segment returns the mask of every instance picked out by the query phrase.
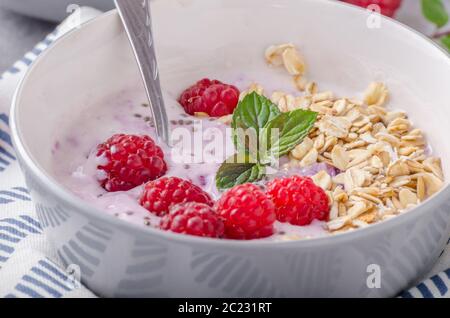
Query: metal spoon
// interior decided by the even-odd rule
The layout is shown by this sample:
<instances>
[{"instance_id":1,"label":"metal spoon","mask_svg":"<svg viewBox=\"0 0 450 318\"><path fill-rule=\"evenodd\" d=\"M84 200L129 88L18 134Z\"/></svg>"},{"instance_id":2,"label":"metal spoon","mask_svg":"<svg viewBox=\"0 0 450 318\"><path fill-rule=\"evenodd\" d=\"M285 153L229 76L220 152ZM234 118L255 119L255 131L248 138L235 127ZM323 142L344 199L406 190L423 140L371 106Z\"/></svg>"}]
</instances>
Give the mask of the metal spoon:
<instances>
[{"instance_id":1,"label":"metal spoon","mask_svg":"<svg viewBox=\"0 0 450 318\"><path fill-rule=\"evenodd\" d=\"M154 47L151 19L150 6L150 0L115 0L115 4L117 8L130 42L141 74L155 124L156 130L159 138L169 146L169 129L168 118L163 99L159 77L158 67Z\"/></svg>"}]
</instances>

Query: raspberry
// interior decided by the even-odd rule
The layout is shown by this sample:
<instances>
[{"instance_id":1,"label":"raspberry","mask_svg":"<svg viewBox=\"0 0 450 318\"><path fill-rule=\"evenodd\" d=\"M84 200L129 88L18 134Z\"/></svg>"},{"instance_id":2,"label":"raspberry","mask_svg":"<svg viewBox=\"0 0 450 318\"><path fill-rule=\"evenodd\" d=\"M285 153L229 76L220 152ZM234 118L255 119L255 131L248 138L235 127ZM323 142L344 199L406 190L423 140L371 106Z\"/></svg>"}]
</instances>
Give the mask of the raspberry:
<instances>
[{"instance_id":1,"label":"raspberry","mask_svg":"<svg viewBox=\"0 0 450 318\"><path fill-rule=\"evenodd\" d=\"M149 136L140 136L134 135L116 134L111 137L105 142L97 146L97 155L102 163L97 166L97 170L101 186L110 192L129 190L144 183L164 175L167 170L167 166L164 160L164 155L162 151Z\"/></svg>"},{"instance_id":2,"label":"raspberry","mask_svg":"<svg viewBox=\"0 0 450 318\"><path fill-rule=\"evenodd\" d=\"M273 202L275 206L277 218L280 222L287 222L296 225L308 225L315 219L324 221L329 219L329 210L328 197L323 189L315 185L311 178L298 176L291 176L270 181L267 185L266 193Z\"/></svg>"},{"instance_id":3,"label":"raspberry","mask_svg":"<svg viewBox=\"0 0 450 318\"><path fill-rule=\"evenodd\" d=\"M223 222L211 207L203 203L189 202L190 203L178 204L171 208L169 213L164 216L161 221L160 228L164 230L196 236L218 238L223 236L224 230L224 226Z\"/></svg>"},{"instance_id":4,"label":"raspberry","mask_svg":"<svg viewBox=\"0 0 450 318\"><path fill-rule=\"evenodd\" d=\"M260 188L252 184L245 184L236 186L224 193L217 203L216 208L218 214L224 219L225 229L225 237L233 239L243 239L245 240L266 237L272 235L274 230L273 226L276 219L274 206L272 202Z\"/></svg>"},{"instance_id":5,"label":"raspberry","mask_svg":"<svg viewBox=\"0 0 450 318\"><path fill-rule=\"evenodd\" d=\"M214 203L210 196L199 187L191 182L190 181L175 177L164 177L159 179L149 182L144 186L143 192L140 198L140 205L158 216L162 216L168 213L171 207L177 204L191 202L205 203L211 207Z\"/></svg>"},{"instance_id":6,"label":"raspberry","mask_svg":"<svg viewBox=\"0 0 450 318\"><path fill-rule=\"evenodd\" d=\"M381 11L382 14L391 17L393 17L401 5L402 1L403 0L342 0L345 2L366 8L371 5L377 5L380 7Z\"/></svg>"},{"instance_id":7,"label":"raspberry","mask_svg":"<svg viewBox=\"0 0 450 318\"><path fill-rule=\"evenodd\" d=\"M217 80L203 79L184 91L179 98L179 102L188 114L193 115L198 112L203 112L212 117L219 117L232 114L238 103L240 91L234 86L225 84Z\"/></svg>"}]
</instances>

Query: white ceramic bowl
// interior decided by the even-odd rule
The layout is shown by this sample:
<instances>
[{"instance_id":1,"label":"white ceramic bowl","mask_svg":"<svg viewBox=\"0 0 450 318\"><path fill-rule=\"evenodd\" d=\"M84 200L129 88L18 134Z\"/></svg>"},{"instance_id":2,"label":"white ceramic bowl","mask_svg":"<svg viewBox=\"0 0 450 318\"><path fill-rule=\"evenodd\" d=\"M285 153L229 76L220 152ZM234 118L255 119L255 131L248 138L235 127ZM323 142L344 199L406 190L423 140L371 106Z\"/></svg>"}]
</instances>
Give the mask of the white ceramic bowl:
<instances>
[{"instance_id":1,"label":"white ceramic bowl","mask_svg":"<svg viewBox=\"0 0 450 318\"><path fill-rule=\"evenodd\" d=\"M448 238L450 227L449 190L447 186L436 195L408 213L368 228L330 237L290 242L229 241L197 238L137 227L109 216L84 202L58 184L51 172L51 145L58 134L78 113L125 86L135 83L139 85L139 75L117 13L113 10L64 37L47 50L31 68L18 89L13 106L11 121L14 143L40 218L50 239L64 262L81 265L83 283L99 294L106 296L256 296L393 296L414 282L433 265ZM450 135L450 90L444 88L450 81L450 60L446 54L422 36L391 20L383 19L381 29L366 28L367 12L336 2L320 0L157 0L153 4L155 35L160 63L163 87L169 92L178 93L189 84L203 76L220 77L231 72L243 72L262 81L279 81L280 85L289 84L289 79L281 72L265 67L262 53L268 45L291 41L298 45L305 56L309 67L309 77L320 83L321 89L332 89L342 95L361 93L372 80L386 81L392 93L392 106L407 110L415 124L424 130L436 153L443 158L444 171L448 179L450 149L446 136ZM379 265L381 272L381 288L369 288L366 282L370 264Z\"/></svg>"}]
</instances>

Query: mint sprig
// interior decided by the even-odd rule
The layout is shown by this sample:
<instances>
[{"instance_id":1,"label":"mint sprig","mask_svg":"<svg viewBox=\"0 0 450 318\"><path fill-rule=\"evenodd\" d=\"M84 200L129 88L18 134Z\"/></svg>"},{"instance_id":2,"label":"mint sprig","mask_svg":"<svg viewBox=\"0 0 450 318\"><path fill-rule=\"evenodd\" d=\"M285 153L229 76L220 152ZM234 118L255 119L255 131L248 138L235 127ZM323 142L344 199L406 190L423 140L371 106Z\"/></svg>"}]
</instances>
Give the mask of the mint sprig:
<instances>
[{"instance_id":1,"label":"mint sprig","mask_svg":"<svg viewBox=\"0 0 450 318\"><path fill-rule=\"evenodd\" d=\"M268 99L254 92L247 95L238 105L233 113L233 116L231 126L233 129L233 135L234 143L238 152L243 151L250 151L251 155L255 155L251 149L248 140L245 139L246 135L252 137L257 143L259 140L260 128L266 126L268 122L269 122L280 114L279 108ZM259 148L259 145L257 144L255 148Z\"/></svg>"},{"instance_id":2,"label":"mint sprig","mask_svg":"<svg viewBox=\"0 0 450 318\"><path fill-rule=\"evenodd\" d=\"M423 14L428 20L434 24L439 28L440 28L447 24L449 19L449 16L442 1L440 0L421 0L421 5Z\"/></svg>"},{"instance_id":3,"label":"mint sprig","mask_svg":"<svg viewBox=\"0 0 450 318\"><path fill-rule=\"evenodd\" d=\"M234 112L231 126L233 130L233 139L237 153L222 164L216 175L216 185L218 189L225 189L248 182L256 182L262 179L266 173L266 167L272 164L282 156L289 152L305 138L313 126L317 118L317 113L307 110L300 109L289 112L281 113L276 105L265 97L253 92L245 97L238 105Z\"/></svg>"},{"instance_id":4,"label":"mint sprig","mask_svg":"<svg viewBox=\"0 0 450 318\"><path fill-rule=\"evenodd\" d=\"M450 34L443 36L440 40L443 46L444 45L450 52Z\"/></svg>"}]
</instances>

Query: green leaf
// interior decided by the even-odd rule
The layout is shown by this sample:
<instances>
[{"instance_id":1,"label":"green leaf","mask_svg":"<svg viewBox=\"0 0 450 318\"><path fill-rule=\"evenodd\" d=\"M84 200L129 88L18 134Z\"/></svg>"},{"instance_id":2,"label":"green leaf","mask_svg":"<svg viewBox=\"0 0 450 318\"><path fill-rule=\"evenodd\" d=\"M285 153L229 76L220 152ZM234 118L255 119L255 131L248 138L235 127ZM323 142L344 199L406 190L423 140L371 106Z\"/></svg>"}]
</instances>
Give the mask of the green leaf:
<instances>
[{"instance_id":1,"label":"green leaf","mask_svg":"<svg viewBox=\"0 0 450 318\"><path fill-rule=\"evenodd\" d=\"M246 96L238 105L233 114L232 124L233 132L233 140L237 149L237 153L222 164L216 175L216 184L218 189L226 189L240 184L259 181L266 173L266 165L271 163L273 157L279 157L286 154L302 141L309 132L317 118L317 113L306 110L295 110L291 112L281 113L276 105L266 98L254 92Z\"/></svg>"},{"instance_id":2,"label":"green leaf","mask_svg":"<svg viewBox=\"0 0 450 318\"><path fill-rule=\"evenodd\" d=\"M448 23L449 17L444 5L441 0L421 0L422 11L424 16L431 22L435 24L438 28L442 27Z\"/></svg>"},{"instance_id":3,"label":"green leaf","mask_svg":"<svg viewBox=\"0 0 450 318\"><path fill-rule=\"evenodd\" d=\"M240 151L249 150L249 146L248 141L245 140L245 134L251 135L255 135L255 141L258 143L260 131L268 122L280 114L278 107L267 98L256 93L257 92L253 92L244 97L244 98L238 105L234 111L231 126L233 129L233 139L239 153Z\"/></svg>"},{"instance_id":4,"label":"green leaf","mask_svg":"<svg viewBox=\"0 0 450 318\"><path fill-rule=\"evenodd\" d=\"M237 154L223 162L216 175L216 185L218 189L224 189L231 188L237 185L247 183L255 182L260 180L265 174L265 168L257 163L252 162L248 154L244 155L239 155Z\"/></svg>"},{"instance_id":5,"label":"green leaf","mask_svg":"<svg viewBox=\"0 0 450 318\"><path fill-rule=\"evenodd\" d=\"M443 45L450 51L450 35L445 35L447 36L442 37L440 40Z\"/></svg>"},{"instance_id":6,"label":"green leaf","mask_svg":"<svg viewBox=\"0 0 450 318\"><path fill-rule=\"evenodd\" d=\"M274 158L278 158L288 153L306 137L313 126L317 118L318 113L308 110L299 109L289 112L283 113L278 116L269 122L261 135L261 149L267 149L267 151L262 157L262 162L266 162L271 160Z\"/></svg>"}]
</instances>

